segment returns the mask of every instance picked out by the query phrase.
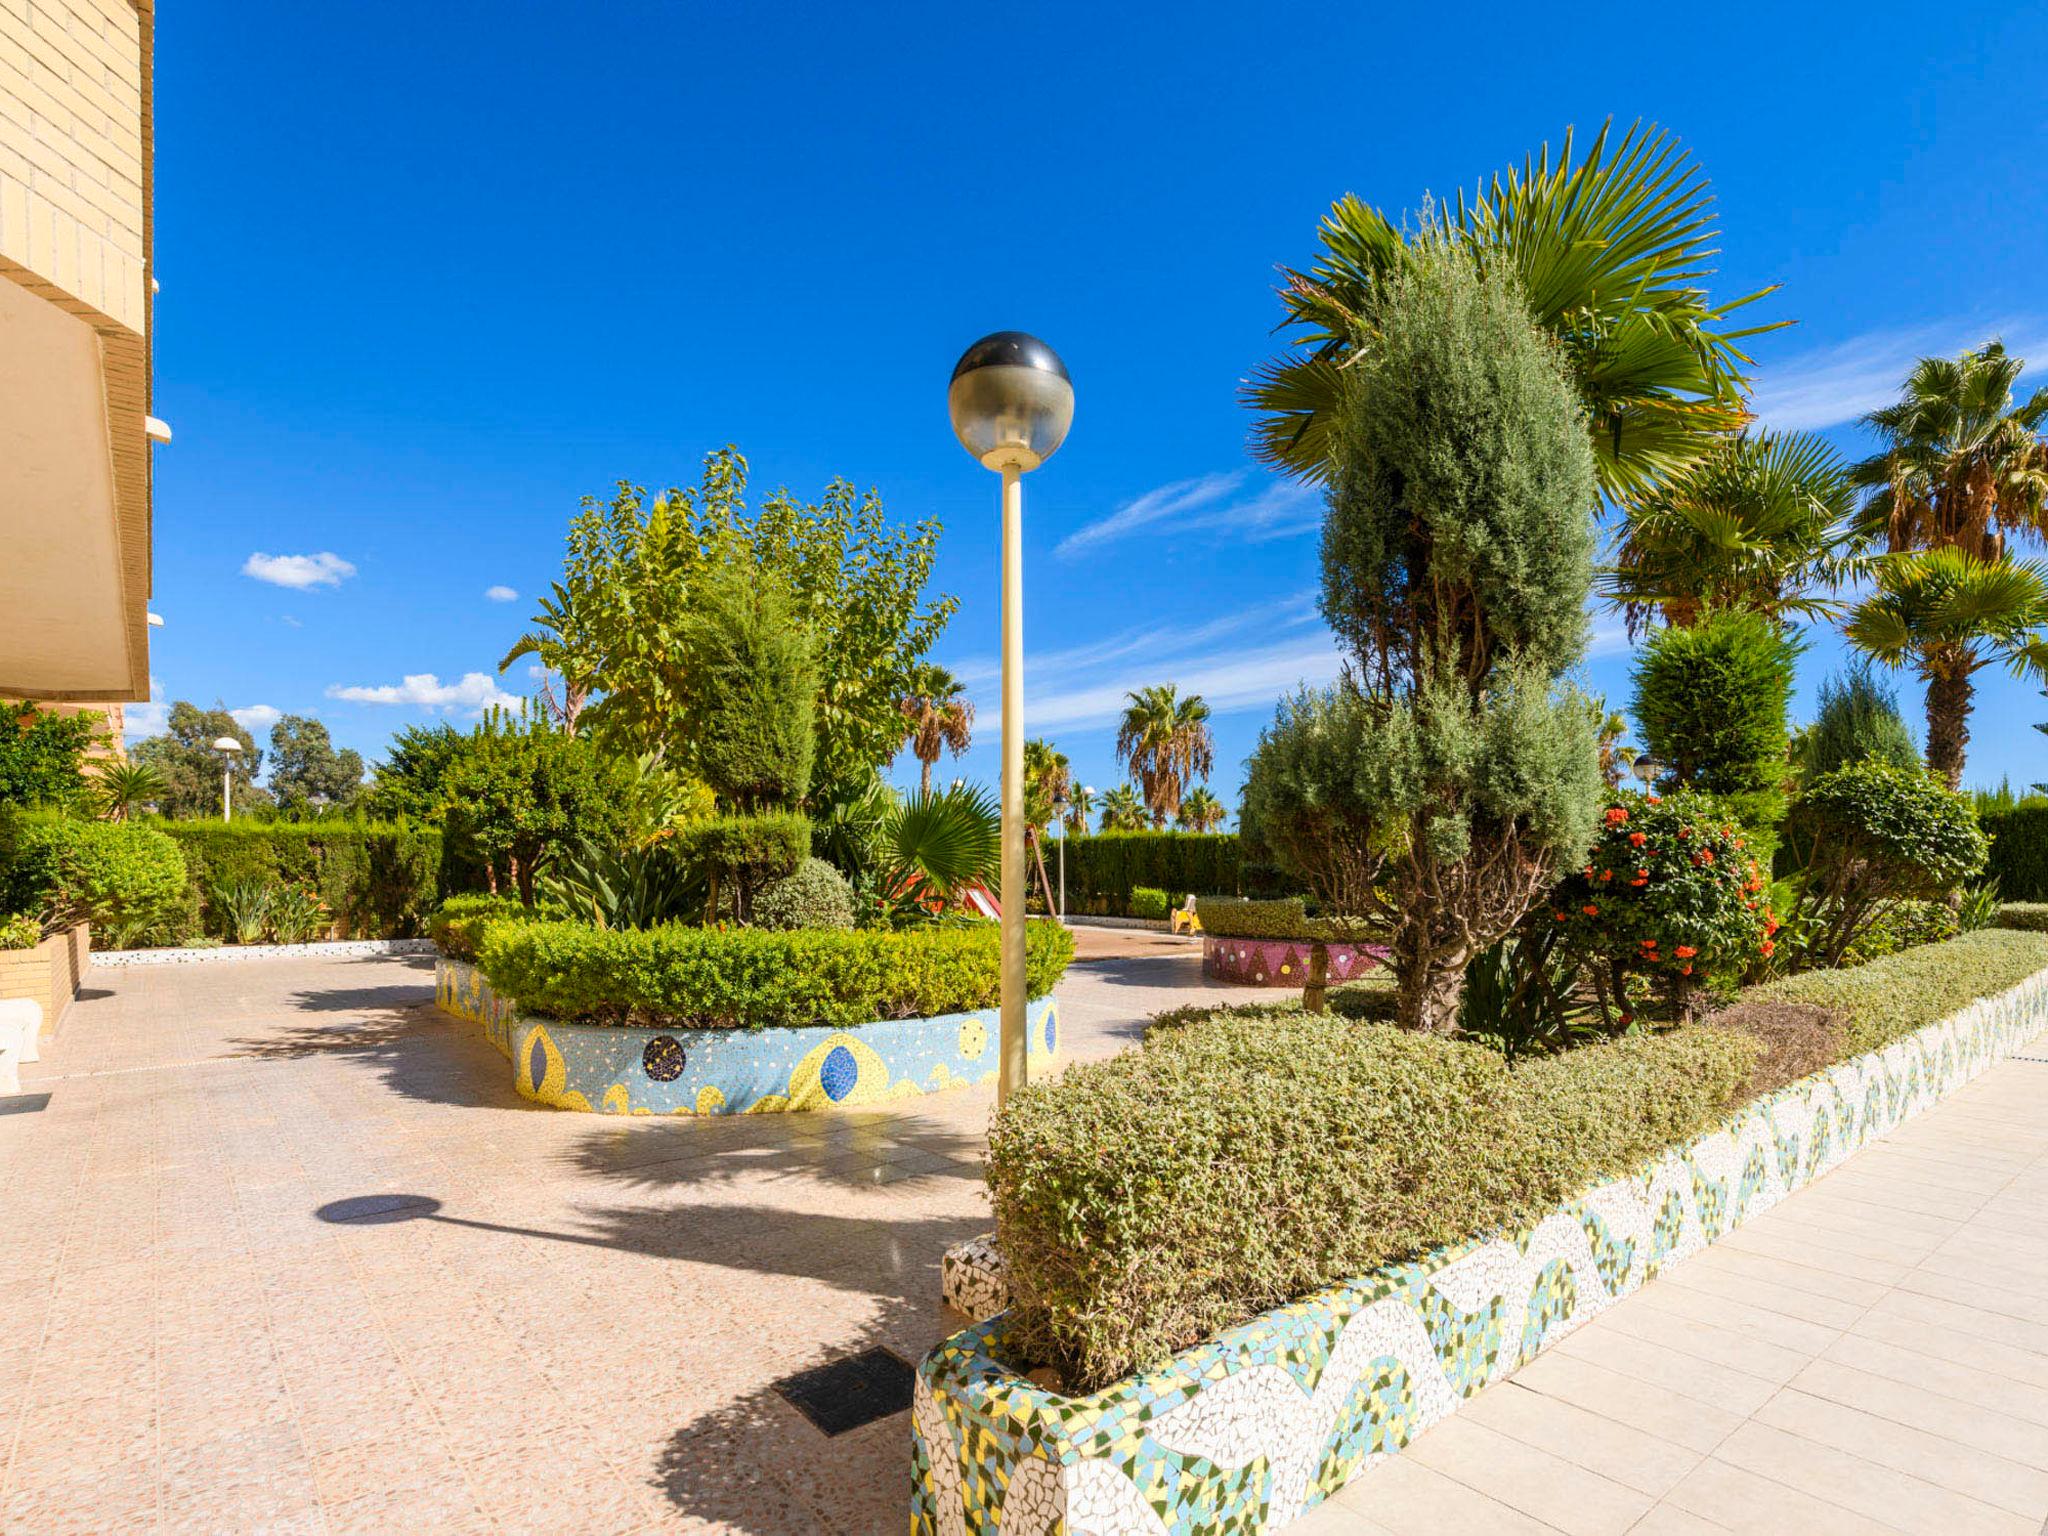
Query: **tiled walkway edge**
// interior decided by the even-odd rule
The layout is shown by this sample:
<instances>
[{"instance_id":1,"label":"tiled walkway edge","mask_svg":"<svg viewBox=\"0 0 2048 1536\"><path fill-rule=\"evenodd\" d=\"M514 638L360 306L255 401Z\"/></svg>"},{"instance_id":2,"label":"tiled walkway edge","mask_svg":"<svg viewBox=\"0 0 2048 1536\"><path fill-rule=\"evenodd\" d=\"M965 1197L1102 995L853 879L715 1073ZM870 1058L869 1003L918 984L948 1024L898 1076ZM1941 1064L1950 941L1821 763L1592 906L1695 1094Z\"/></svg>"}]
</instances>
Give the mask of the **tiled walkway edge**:
<instances>
[{"instance_id":1,"label":"tiled walkway edge","mask_svg":"<svg viewBox=\"0 0 2048 1536\"><path fill-rule=\"evenodd\" d=\"M1164 1369L1071 1399L1032 1384L1004 1362L1002 1316L953 1337L923 1361L913 1414L914 1532L1067 1532L1074 1536L1157 1536L1157 1532L1253 1530L1281 1526L1649 1279L1780 1200L1982 1071L2048 1023L2048 971L1884 1048L1817 1074L1742 1109L1725 1126L1568 1205L1516 1236L1479 1240L1307 1297L1182 1354Z\"/></svg>"}]
</instances>

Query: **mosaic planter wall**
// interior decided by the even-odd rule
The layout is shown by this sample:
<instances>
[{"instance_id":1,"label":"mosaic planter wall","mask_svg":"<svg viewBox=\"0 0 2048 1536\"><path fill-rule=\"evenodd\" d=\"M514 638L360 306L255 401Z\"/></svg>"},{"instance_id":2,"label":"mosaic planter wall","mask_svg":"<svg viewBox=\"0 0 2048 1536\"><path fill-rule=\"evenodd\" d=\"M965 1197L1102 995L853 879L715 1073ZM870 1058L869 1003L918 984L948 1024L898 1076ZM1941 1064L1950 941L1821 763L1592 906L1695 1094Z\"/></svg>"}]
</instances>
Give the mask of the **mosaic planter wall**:
<instances>
[{"instance_id":1,"label":"mosaic planter wall","mask_svg":"<svg viewBox=\"0 0 2048 1536\"><path fill-rule=\"evenodd\" d=\"M1034 1385L1005 1353L1005 1315L957 1334L924 1359L914 1395L912 1532L1014 1536L1128 1536L1261 1530L1287 1522L1648 1279L1832 1167L1860 1145L1931 1104L2048 1025L2048 970L2009 992L1980 1002L1885 1049L1814 1075L1740 1111L1723 1127L1556 1211L1523 1233L1478 1239L1310 1296L1183 1353L1163 1369L1075 1398Z\"/></svg>"},{"instance_id":2,"label":"mosaic planter wall","mask_svg":"<svg viewBox=\"0 0 2048 1536\"><path fill-rule=\"evenodd\" d=\"M1311 947L1306 941L1245 939L1205 935L1203 942L1203 973L1210 979L1230 983L1273 986L1303 985L1308 974ZM1329 983L1334 984L1354 978L1378 966L1388 952L1382 945L1327 944Z\"/></svg>"},{"instance_id":3,"label":"mosaic planter wall","mask_svg":"<svg viewBox=\"0 0 2048 1536\"><path fill-rule=\"evenodd\" d=\"M444 957L437 962L437 1000L441 1009L481 1025L488 1040L512 1062L515 1088L524 1097L559 1108L615 1114L734 1114L878 1104L993 1079L997 1074L998 1010L868 1023L853 1029L662 1030L576 1024L521 1014L469 963ZM1053 1064L1058 1045L1057 1009L1051 997L1032 1001L1027 1011L1029 1055L1034 1070Z\"/></svg>"}]
</instances>

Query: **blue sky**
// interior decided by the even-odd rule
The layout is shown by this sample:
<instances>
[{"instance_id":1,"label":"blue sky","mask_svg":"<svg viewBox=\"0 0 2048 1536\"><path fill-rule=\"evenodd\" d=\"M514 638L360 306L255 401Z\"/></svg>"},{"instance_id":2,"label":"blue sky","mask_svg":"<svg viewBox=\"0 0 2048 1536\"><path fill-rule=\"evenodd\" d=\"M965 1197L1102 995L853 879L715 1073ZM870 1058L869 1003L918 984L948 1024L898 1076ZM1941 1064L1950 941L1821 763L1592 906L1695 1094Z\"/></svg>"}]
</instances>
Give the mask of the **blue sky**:
<instances>
[{"instance_id":1,"label":"blue sky","mask_svg":"<svg viewBox=\"0 0 2048 1536\"><path fill-rule=\"evenodd\" d=\"M162 699L223 700L264 736L274 712L311 712L372 759L397 727L531 686L493 668L559 565L562 529L580 497L624 477L655 486L694 480L703 454L731 441L751 458L756 486L813 495L835 474L881 489L893 515L945 521L937 584L963 604L935 657L974 680L987 728L957 772L994 776L997 594L995 483L951 439L943 392L957 353L990 329L1032 329L1064 354L1079 396L1069 443L1026 487L1028 713L1098 788L1115 782L1113 714L1124 689L1173 680L1216 705L1217 792L1233 804L1243 763L1278 693L1336 668L1314 607L1316 502L1249 464L1236 385L1272 348L1274 265L1310 259L1316 220L1346 190L1395 211L1456 190L1578 127L1645 116L1681 134L1714 180L1723 232L1719 295L1783 284L1755 313L1799 322L1759 344L1758 412L1769 425L1827 430L1855 452L1854 416L1887 398L1917 352L1955 350L1995 333L2048 363L2048 209L2037 63L2048 54L2048 10L1957 4L1931 29L1918 6L1788 7L1749 23L1659 7L1601 8L1560 29L1540 8L1274 10L1269 7L790 8L684 4L383 3L264 9L195 0L166 11L157 38L157 408L177 437L158 451L154 673ZM2048 700L1984 673L1968 779L2048 778ZM1586 683L1624 703L1629 656L1613 619L1597 619ZM1826 634L1802 663L1800 710L1840 656Z\"/></svg>"}]
</instances>

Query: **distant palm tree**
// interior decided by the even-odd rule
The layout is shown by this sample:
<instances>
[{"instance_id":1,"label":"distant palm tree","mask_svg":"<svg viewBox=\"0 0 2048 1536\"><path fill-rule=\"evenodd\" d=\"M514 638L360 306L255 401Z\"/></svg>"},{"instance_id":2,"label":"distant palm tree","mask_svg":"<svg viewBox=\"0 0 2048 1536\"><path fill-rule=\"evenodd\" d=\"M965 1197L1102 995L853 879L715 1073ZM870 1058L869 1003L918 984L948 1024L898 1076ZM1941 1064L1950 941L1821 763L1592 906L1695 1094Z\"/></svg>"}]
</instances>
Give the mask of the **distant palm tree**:
<instances>
[{"instance_id":1,"label":"distant palm tree","mask_svg":"<svg viewBox=\"0 0 2048 1536\"><path fill-rule=\"evenodd\" d=\"M1174 685L1166 684L1127 693L1128 704L1123 713L1116 745L1118 754L1136 778L1155 827L1163 827L1178 811L1185 788L1196 779L1206 778L1213 768L1213 739L1207 723L1211 711L1199 694L1178 699Z\"/></svg>"},{"instance_id":2,"label":"distant palm tree","mask_svg":"<svg viewBox=\"0 0 2048 1536\"><path fill-rule=\"evenodd\" d=\"M1069 805L1065 821L1066 834L1071 836L1086 835L1089 830L1089 819L1095 808L1095 796L1087 786L1075 785L1069 791Z\"/></svg>"},{"instance_id":3,"label":"distant palm tree","mask_svg":"<svg viewBox=\"0 0 2048 1536\"><path fill-rule=\"evenodd\" d=\"M1100 829L1104 832L1138 830L1144 828L1147 822L1146 810L1135 789L1129 785L1120 785L1102 794L1100 805Z\"/></svg>"},{"instance_id":4,"label":"distant palm tree","mask_svg":"<svg viewBox=\"0 0 2048 1536\"><path fill-rule=\"evenodd\" d=\"M975 707L965 696L965 686L944 668L927 662L914 668L910 689L897 705L906 723L904 740L921 763L920 794L930 795L932 770L943 751L950 749L956 759L970 745Z\"/></svg>"},{"instance_id":5,"label":"distant palm tree","mask_svg":"<svg viewBox=\"0 0 2048 1536\"><path fill-rule=\"evenodd\" d=\"M1974 693L1973 673L1999 662L2017 673L2048 677L2048 641L2040 633L2048 621L2048 577L2039 566L2006 558L1986 561L1951 547L1921 553L1884 555L1875 564L1877 590L1855 608L1844 630L1850 642L1887 666L1912 666L1926 684L1926 762L1952 789L1960 787Z\"/></svg>"},{"instance_id":6,"label":"distant palm tree","mask_svg":"<svg viewBox=\"0 0 2048 1536\"><path fill-rule=\"evenodd\" d=\"M1199 833L1206 833L1220 826L1227 817L1227 808L1205 787L1197 787L1183 799L1179 808L1177 819L1181 827Z\"/></svg>"},{"instance_id":7,"label":"distant palm tree","mask_svg":"<svg viewBox=\"0 0 2048 1536\"><path fill-rule=\"evenodd\" d=\"M98 761L93 770L92 794L101 814L109 820L126 821L136 811L164 796L168 792L165 778L153 765L122 758L109 758Z\"/></svg>"},{"instance_id":8,"label":"distant palm tree","mask_svg":"<svg viewBox=\"0 0 2048 1536\"><path fill-rule=\"evenodd\" d=\"M1924 358L1915 366L1898 401L1866 416L1863 423L1886 441L1884 450L1852 468L1852 483L1870 493L1857 518L1857 532L1867 543L1890 551L1954 548L1980 560L1996 560L2004 553L2006 532L2041 537L2048 503L2048 445L2041 434L2048 421L2048 387L2037 389L2024 405L2013 407L2013 389L2026 364L1994 342L1954 358Z\"/></svg>"},{"instance_id":9,"label":"distant palm tree","mask_svg":"<svg viewBox=\"0 0 2048 1536\"><path fill-rule=\"evenodd\" d=\"M1024 797L1026 827L1034 834L1041 834L1050 827L1055 815L1054 806L1062 797L1070 797L1073 789L1069 759L1049 742L1033 738L1024 742Z\"/></svg>"}]
</instances>

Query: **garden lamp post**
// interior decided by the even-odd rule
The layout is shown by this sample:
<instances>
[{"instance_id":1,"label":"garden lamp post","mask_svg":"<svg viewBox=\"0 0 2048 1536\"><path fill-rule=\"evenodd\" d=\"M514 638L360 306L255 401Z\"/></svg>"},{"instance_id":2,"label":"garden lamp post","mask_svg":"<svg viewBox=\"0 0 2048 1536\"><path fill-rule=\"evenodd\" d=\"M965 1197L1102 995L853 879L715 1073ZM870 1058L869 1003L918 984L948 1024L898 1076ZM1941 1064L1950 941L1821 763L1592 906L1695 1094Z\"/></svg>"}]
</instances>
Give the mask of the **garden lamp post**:
<instances>
[{"instance_id":1,"label":"garden lamp post","mask_svg":"<svg viewBox=\"0 0 2048 1536\"><path fill-rule=\"evenodd\" d=\"M239 741L234 738L221 736L212 743L214 750L221 754L223 765L223 822L231 821L231 785L233 768L236 758L243 749Z\"/></svg>"},{"instance_id":2,"label":"garden lamp post","mask_svg":"<svg viewBox=\"0 0 2048 1536\"><path fill-rule=\"evenodd\" d=\"M949 381L948 410L957 439L978 462L1001 475L1002 538L1001 955L1001 1003L998 1103L1027 1079L1025 910L1027 898L1023 795L1023 743L1021 475L1037 468L1060 447L1072 422L1074 396L1067 369L1050 347L1026 333L1003 330L978 340L960 358Z\"/></svg>"},{"instance_id":3,"label":"garden lamp post","mask_svg":"<svg viewBox=\"0 0 2048 1536\"><path fill-rule=\"evenodd\" d=\"M1632 773L1643 783L1646 794L1665 768L1665 763L1646 752L1637 757L1632 766Z\"/></svg>"},{"instance_id":4,"label":"garden lamp post","mask_svg":"<svg viewBox=\"0 0 2048 1536\"><path fill-rule=\"evenodd\" d=\"M1058 919L1064 925L1066 921L1066 905L1064 871L1064 845L1067 835L1066 819L1070 809L1070 802L1062 793L1053 801L1052 810L1059 829L1058 856Z\"/></svg>"}]
</instances>

